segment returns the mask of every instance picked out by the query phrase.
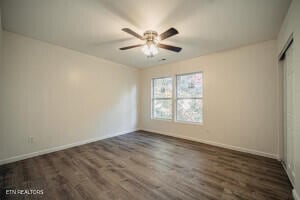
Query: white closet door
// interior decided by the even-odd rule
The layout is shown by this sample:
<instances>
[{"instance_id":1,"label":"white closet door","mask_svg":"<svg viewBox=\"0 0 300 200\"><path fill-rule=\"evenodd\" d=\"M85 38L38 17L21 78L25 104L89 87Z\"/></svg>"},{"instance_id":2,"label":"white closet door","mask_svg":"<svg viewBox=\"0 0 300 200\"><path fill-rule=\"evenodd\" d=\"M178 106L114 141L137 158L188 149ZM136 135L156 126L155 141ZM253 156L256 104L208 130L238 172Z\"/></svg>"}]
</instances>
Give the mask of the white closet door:
<instances>
[{"instance_id":1,"label":"white closet door","mask_svg":"<svg viewBox=\"0 0 300 200\"><path fill-rule=\"evenodd\" d=\"M295 175L294 172L294 149L293 144L295 127L294 120L295 120L294 113L294 87L295 89L294 81L294 77L293 54L293 45L291 45L287 51L285 55L286 55L284 62L284 96L284 124L285 128L284 137L284 160L287 170L288 174L291 179L292 182L294 182Z\"/></svg>"}]
</instances>

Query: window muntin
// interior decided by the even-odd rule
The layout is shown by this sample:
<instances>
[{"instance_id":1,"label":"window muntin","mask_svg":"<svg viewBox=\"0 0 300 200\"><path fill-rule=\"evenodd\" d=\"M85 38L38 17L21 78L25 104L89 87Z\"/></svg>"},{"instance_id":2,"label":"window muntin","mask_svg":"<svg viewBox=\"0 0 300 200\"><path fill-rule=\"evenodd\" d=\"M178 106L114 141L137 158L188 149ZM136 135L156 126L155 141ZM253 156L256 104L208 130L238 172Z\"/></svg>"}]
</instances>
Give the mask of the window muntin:
<instances>
[{"instance_id":1,"label":"window muntin","mask_svg":"<svg viewBox=\"0 0 300 200\"><path fill-rule=\"evenodd\" d=\"M155 119L162 119L171 120L172 118L172 88L173 84L172 79L171 77L167 77L163 78L156 78L152 79L152 118Z\"/></svg>"},{"instance_id":2,"label":"window muntin","mask_svg":"<svg viewBox=\"0 0 300 200\"><path fill-rule=\"evenodd\" d=\"M197 123L202 123L203 121L203 104L202 100L203 94L202 73L201 72L198 72L194 73L177 75L176 78L176 121L182 122Z\"/></svg>"}]
</instances>

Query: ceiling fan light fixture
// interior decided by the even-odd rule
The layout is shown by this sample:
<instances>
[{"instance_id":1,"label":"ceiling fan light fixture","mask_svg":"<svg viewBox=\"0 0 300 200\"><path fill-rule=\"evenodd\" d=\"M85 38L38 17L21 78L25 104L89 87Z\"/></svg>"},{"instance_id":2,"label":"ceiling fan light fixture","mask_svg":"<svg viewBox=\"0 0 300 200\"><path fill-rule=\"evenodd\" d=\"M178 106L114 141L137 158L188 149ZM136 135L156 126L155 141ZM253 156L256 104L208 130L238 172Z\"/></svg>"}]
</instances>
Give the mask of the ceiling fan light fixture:
<instances>
[{"instance_id":1,"label":"ceiling fan light fixture","mask_svg":"<svg viewBox=\"0 0 300 200\"><path fill-rule=\"evenodd\" d=\"M149 44L145 44L142 48L142 52L148 57L152 57L158 53L158 49L156 45L153 43Z\"/></svg>"}]
</instances>

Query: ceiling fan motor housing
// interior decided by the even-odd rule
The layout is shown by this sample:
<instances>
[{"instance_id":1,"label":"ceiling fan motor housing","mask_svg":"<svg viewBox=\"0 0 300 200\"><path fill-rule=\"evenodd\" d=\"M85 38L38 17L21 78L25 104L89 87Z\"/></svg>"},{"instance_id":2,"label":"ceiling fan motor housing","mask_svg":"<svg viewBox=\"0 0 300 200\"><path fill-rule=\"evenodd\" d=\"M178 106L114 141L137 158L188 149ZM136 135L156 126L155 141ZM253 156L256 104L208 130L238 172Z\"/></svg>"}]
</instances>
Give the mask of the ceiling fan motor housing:
<instances>
[{"instance_id":1,"label":"ceiling fan motor housing","mask_svg":"<svg viewBox=\"0 0 300 200\"><path fill-rule=\"evenodd\" d=\"M158 43L158 33L155 31L149 30L144 33L144 37L147 42L156 44Z\"/></svg>"}]
</instances>

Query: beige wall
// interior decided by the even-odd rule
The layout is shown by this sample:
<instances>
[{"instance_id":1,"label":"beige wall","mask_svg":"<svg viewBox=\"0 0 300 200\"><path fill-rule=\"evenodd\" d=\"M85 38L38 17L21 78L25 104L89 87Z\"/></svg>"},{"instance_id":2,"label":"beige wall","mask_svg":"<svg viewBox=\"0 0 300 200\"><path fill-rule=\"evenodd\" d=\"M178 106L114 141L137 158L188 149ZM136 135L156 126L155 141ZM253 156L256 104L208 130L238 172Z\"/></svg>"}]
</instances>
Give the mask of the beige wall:
<instances>
[{"instance_id":1,"label":"beige wall","mask_svg":"<svg viewBox=\"0 0 300 200\"><path fill-rule=\"evenodd\" d=\"M1 7L0 9L0 65L1 67L2 55L2 31L3 33L2 29L2 25L1 12Z\"/></svg>"},{"instance_id":2,"label":"beige wall","mask_svg":"<svg viewBox=\"0 0 300 200\"><path fill-rule=\"evenodd\" d=\"M141 71L97 58L7 32L3 32L5 50L3 54L0 77L1 108L0 119L1 147L0 160L64 145L97 138L111 136L117 133L130 131L137 128L137 118L139 122L139 128L147 130L156 131L215 144L272 157L276 157L278 153L278 108L278 82L279 72L276 66L276 41L270 41L237 49L204 56L189 60L146 69ZM153 120L150 119L150 79L154 77L197 71L202 70L204 74L204 125L200 126ZM136 94L140 87L141 95ZM138 106L141 112L138 119ZM29 142L32 135L33 143Z\"/></svg>"},{"instance_id":3,"label":"beige wall","mask_svg":"<svg viewBox=\"0 0 300 200\"><path fill-rule=\"evenodd\" d=\"M116 134L129 132L136 129L137 121L137 94L138 70L110 62L67 49L4 31L3 36L3 61L0 68L0 159L2 163L16 159L4 160L14 157L74 143L112 136ZM30 136L34 137L31 144Z\"/></svg>"},{"instance_id":4,"label":"beige wall","mask_svg":"<svg viewBox=\"0 0 300 200\"><path fill-rule=\"evenodd\" d=\"M295 173L295 188L294 193L297 193L298 199L300 199L300 141L300 19L300 0L293 0L290 6L290 8L282 26L278 38L278 49L277 54L279 54L283 47L286 43L290 35L293 34L294 41L293 44L293 51L294 55L293 58L294 70L294 85L295 83L294 98L295 121L294 126L294 151Z\"/></svg>"},{"instance_id":5,"label":"beige wall","mask_svg":"<svg viewBox=\"0 0 300 200\"><path fill-rule=\"evenodd\" d=\"M266 42L200 57L193 59L141 70L140 79L141 95L140 100L141 104L140 107L141 111L139 127L145 130L153 131L206 142L239 150L277 158L278 154L278 138L279 132L277 124L278 120L278 82L279 72L276 60L276 41L268 41ZM196 71L203 71L204 81L204 123L202 126L198 125L191 125L151 119L150 100L151 78L165 76L171 76L182 73L194 72Z\"/></svg>"}]
</instances>

